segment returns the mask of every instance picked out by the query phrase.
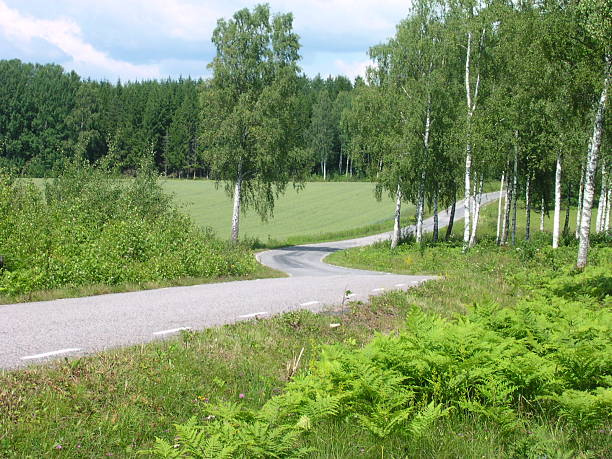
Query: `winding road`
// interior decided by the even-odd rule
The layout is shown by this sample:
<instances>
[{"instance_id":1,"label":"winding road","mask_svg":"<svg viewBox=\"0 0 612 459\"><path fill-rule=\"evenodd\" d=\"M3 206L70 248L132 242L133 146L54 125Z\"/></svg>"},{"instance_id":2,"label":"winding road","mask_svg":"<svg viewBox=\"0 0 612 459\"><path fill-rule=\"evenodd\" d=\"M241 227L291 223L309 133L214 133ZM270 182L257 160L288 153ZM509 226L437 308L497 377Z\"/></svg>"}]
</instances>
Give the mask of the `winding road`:
<instances>
[{"instance_id":1,"label":"winding road","mask_svg":"<svg viewBox=\"0 0 612 459\"><path fill-rule=\"evenodd\" d=\"M256 258L263 264L286 273L290 277L252 280L159 289L30 303L0 305L0 369L12 369L59 358L85 355L116 347L143 343L174 335L185 329L195 330L257 317L264 317L295 309L307 309L317 312L349 300L367 300L369 296L395 289L406 289L433 278L429 276L410 276L343 268L324 263L323 259L330 253L348 248L368 245L391 237L389 232L377 235L342 241L288 247L259 253ZM448 210L439 214L441 228L449 222ZM483 204L495 200L500 193L483 194ZM431 218L424 221L424 231L431 231L434 222ZM462 204L458 201L455 220L463 218ZM402 231L414 230L410 226Z\"/></svg>"}]
</instances>

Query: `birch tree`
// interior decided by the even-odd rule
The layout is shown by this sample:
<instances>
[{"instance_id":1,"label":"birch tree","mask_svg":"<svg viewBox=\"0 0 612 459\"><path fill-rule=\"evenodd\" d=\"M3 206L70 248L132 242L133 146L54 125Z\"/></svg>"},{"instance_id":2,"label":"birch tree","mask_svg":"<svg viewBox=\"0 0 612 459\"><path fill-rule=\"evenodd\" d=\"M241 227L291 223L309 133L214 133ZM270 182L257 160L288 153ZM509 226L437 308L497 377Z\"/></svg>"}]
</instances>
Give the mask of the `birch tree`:
<instances>
[{"instance_id":1,"label":"birch tree","mask_svg":"<svg viewBox=\"0 0 612 459\"><path fill-rule=\"evenodd\" d=\"M258 5L253 10L243 9L236 12L230 20L220 19L211 37L218 53L210 65L213 75L205 84L201 94L204 125L201 134L201 142L212 177L225 183L225 189L233 198L232 226L231 237L235 242L239 236L240 210L252 206L264 220L272 214L276 197L284 191L289 180L301 180L309 167L303 151L299 149L298 131L295 114L297 102L299 46L298 37L292 30L292 14L271 15L268 5Z\"/></svg>"},{"instance_id":2,"label":"birch tree","mask_svg":"<svg viewBox=\"0 0 612 459\"><path fill-rule=\"evenodd\" d=\"M577 5L584 29L593 40L595 44L596 55L601 56L602 80L600 95L596 103L596 110L593 122L592 133L587 156L583 203L581 214L579 246L576 265L578 269L583 269L587 263L590 235L591 215L594 193L595 177L604 127L604 120L612 69L612 43L609 39L612 35L612 19L610 15L610 0L584 0Z\"/></svg>"}]
</instances>

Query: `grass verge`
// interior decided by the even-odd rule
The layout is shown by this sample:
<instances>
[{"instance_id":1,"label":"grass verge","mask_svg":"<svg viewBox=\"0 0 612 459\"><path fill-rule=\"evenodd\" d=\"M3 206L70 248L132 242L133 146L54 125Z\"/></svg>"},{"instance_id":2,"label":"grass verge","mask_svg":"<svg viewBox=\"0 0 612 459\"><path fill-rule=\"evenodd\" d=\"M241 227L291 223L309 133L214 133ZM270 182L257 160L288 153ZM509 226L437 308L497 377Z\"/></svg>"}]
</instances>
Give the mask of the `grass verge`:
<instances>
[{"instance_id":1,"label":"grass verge","mask_svg":"<svg viewBox=\"0 0 612 459\"><path fill-rule=\"evenodd\" d=\"M255 270L247 275L237 276L226 276L214 278L206 277L184 277L175 279L151 282L135 283L128 283L117 285L110 285L102 284L73 287L69 287L47 290L42 290L14 296L0 295L0 305L7 304L42 301L47 301L65 298L74 298L108 294L130 292L144 290L148 290L171 287L198 285L202 284L227 282L268 278L275 278L288 277L285 273L273 269L256 262Z\"/></svg>"}]
</instances>

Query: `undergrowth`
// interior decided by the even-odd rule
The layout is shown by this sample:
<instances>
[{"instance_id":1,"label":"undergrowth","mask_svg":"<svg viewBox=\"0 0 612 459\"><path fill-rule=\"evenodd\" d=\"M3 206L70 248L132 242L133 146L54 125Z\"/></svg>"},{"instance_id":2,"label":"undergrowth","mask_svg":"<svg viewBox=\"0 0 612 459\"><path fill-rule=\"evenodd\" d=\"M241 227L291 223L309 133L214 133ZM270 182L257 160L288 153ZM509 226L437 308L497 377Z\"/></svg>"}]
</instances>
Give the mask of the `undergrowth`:
<instances>
[{"instance_id":1,"label":"undergrowth","mask_svg":"<svg viewBox=\"0 0 612 459\"><path fill-rule=\"evenodd\" d=\"M0 295L12 297L43 290L99 284L111 286L132 283L156 282L184 277L213 278L223 276L239 276L255 271L256 264L249 249L241 245L231 245L216 238L208 231L198 228L172 204L171 197L163 193L154 173L144 167L133 181L119 181L112 174L85 164L76 163L70 165L54 179L46 182L43 189L0 173L0 252L4 257L4 265L0 270Z\"/></svg>"},{"instance_id":2,"label":"undergrowth","mask_svg":"<svg viewBox=\"0 0 612 459\"><path fill-rule=\"evenodd\" d=\"M418 448L425 440L431 443L431 433L446 423L446 430L466 430L466 420L472 419L498 438L494 443L500 457L576 457L575 447L583 457L606 457L609 453L612 413L612 344L609 337L612 329L611 249L608 246L593 250L594 265L584 272L571 271L563 265L564 253L550 254L538 247L528 253L524 248L508 252L508 249L500 249L501 257L485 257L475 269L486 271L494 268L488 263L505 259L501 251L505 250L509 263L502 277L521 290L516 292L520 297L511 307L500 307L498 303L482 301L467 307L468 313L447 317L413 306L400 332L377 336L363 348L346 342L322 348L319 358L286 385L282 394L272 397L261 408L248 408L230 401L207 407L184 424L178 424L172 441L158 438L155 447L146 452L162 457L321 457L321 451L329 447L322 444L321 437L330 440L329 432L350 425L351 436L367 446L351 450L355 456L384 455L386 444L389 457L417 457L423 453ZM349 452L335 453L327 457L351 457ZM549 266L530 276L536 266ZM563 434L553 434L555 424ZM523 269L516 269L516 260L523 264Z\"/></svg>"}]
</instances>

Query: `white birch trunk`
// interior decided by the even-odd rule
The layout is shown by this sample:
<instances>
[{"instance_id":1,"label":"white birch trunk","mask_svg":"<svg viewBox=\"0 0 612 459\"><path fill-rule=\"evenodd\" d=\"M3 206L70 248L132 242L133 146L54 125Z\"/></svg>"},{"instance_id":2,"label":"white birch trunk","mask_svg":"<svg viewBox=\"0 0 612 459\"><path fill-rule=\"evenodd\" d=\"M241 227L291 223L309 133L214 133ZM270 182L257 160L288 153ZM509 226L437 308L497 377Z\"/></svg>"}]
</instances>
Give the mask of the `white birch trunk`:
<instances>
[{"instance_id":1,"label":"white birch trunk","mask_svg":"<svg viewBox=\"0 0 612 459\"><path fill-rule=\"evenodd\" d=\"M612 56L606 55L606 71L602 90L594 122L591 146L588 152L586 167L585 183L585 187L580 227L580 235L577 262L577 268L582 269L586 266L588 254L590 233L591 215L594 192L594 186L597 164L602 137L604 116L610 77L610 67L612 63Z\"/></svg>"},{"instance_id":2,"label":"white birch trunk","mask_svg":"<svg viewBox=\"0 0 612 459\"><path fill-rule=\"evenodd\" d=\"M607 175L606 166L605 162L602 162L602 174L600 195L599 200L597 212L596 227L596 233L600 233L603 229L603 225L604 221L603 217L605 210L606 203L605 203L607 192Z\"/></svg>"},{"instance_id":3,"label":"white birch trunk","mask_svg":"<svg viewBox=\"0 0 612 459\"><path fill-rule=\"evenodd\" d=\"M543 197L542 197L541 201L541 205L540 224L539 231L542 232L544 231L544 220L545 206L545 202Z\"/></svg>"},{"instance_id":4,"label":"white birch trunk","mask_svg":"<svg viewBox=\"0 0 612 459\"><path fill-rule=\"evenodd\" d=\"M502 213L502 204L504 197L504 191L505 171L503 171L500 183L500 192L498 206L497 230L496 233L496 243L499 245L501 241L501 235Z\"/></svg>"},{"instance_id":5,"label":"white birch trunk","mask_svg":"<svg viewBox=\"0 0 612 459\"><path fill-rule=\"evenodd\" d=\"M513 172L513 188L512 195L513 193L512 212L512 227L511 242L513 246L516 244L517 210L517 205L518 197L517 193L518 185L518 131L515 131L515 137L516 139Z\"/></svg>"},{"instance_id":6,"label":"white birch trunk","mask_svg":"<svg viewBox=\"0 0 612 459\"><path fill-rule=\"evenodd\" d=\"M238 241L239 235L240 212L241 202L242 175L241 167L240 166L234 189L233 204L232 222L231 239L236 242Z\"/></svg>"},{"instance_id":7,"label":"white birch trunk","mask_svg":"<svg viewBox=\"0 0 612 459\"><path fill-rule=\"evenodd\" d=\"M421 181L419 185L418 200L417 210L416 233L416 242L421 244L423 233L423 225L424 203L424 190L425 174L423 173L421 177Z\"/></svg>"},{"instance_id":8,"label":"white birch trunk","mask_svg":"<svg viewBox=\"0 0 612 459\"><path fill-rule=\"evenodd\" d=\"M391 249L396 248L399 242L401 234L401 213L402 193L400 184L398 183L396 194L396 204L394 220L394 229L392 234L391 245Z\"/></svg>"},{"instance_id":9,"label":"white birch trunk","mask_svg":"<svg viewBox=\"0 0 612 459\"><path fill-rule=\"evenodd\" d=\"M608 186L608 191L606 199L606 206L604 222L604 232L608 232L610 228L610 212L611 208L612 188Z\"/></svg>"},{"instance_id":10,"label":"white birch trunk","mask_svg":"<svg viewBox=\"0 0 612 459\"><path fill-rule=\"evenodd\" d=\"M512 194L512 190L510 184L510 173L506 178L506 193L504 207L504 215L502 225L501 245L507 243L509 224L510 224L510 205L513 197Z\"/></svg>"},{"instance_id":11,"label":"white birch trunk","mask_svg":"<svg viewBox=\"0 0 612 459\"><path fill-rule=\"evenodd\" d=\"M557 249L559 245L560 227L561 199L561 180L562 168L561 155L558 153L556 162L555 185L555 202L554 207L553 226L552 247Z\"/></svg>"},{"instance_id":12,"label":"white birch trunk","mask_svg":"<svg viewBox=\"0 0 612 459\"><path fill-rule=\"evenodd\" d=\"M526 224L525 239L528 240L530 239L530 228L531 212L530 189L530 177L529 173L527 174L526 183L525 197L526 201Z\"/></svg>"},{"instance_id":13,"label":"white birch trunk","mask_svg":"<svg viewBox=\"0 0 612 459\"><path fill-rule=\"evenodd\" d=\"M579 239L579 235L580 221L582 209L582 205L584 190L584 178L585 172L584 163L581 166L581 176L580 181L578 201L577 205L576 226L575 235L576 239ZM589 144L589 150L590 148L590 142Z\"/></svg>"},{"instance_id":14,"label":"white birch trunk","mask_svg":"<svg viewBox=\"0 0 612 459\"><path fill-rule=\"evenodd\" d=\"M465 73L465 83L467 110L468 132L468 141L466 147L465 172L465 186L464 209L464 251L468 249L471 233L471 208L472 204L471 187L471 177L472 147L469 137L470 122L473 114L473 105L471 89L470 70L472 34L468 31L467 38Z\"/></svg>"},{"instance_id":15,"label":"white birch trunk","mask_svg":"<svg viewBox=\"0 0 612 459\"><path fill-rule=\"evenodd\" d=\"M479 219L480 210L482 197L483 181L483 177L482 174L479 183L478 191L474 197L474 203L473 222L471 234L470 239L470 247L474 247L476 240L476 236Z\"/></svg>"},{"instance_id":16,"label":"white birch trunk","mask_svg":"<svg viewBox=\"0 0 612 459\"><path fill-rule=\"evenodd\" d=\"M437 188L434 195L433 204L433 241L434 243L438 241L439 235L439 229L438 206L438 193Z\"/></svg>"}]
</instances>

